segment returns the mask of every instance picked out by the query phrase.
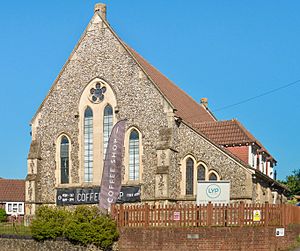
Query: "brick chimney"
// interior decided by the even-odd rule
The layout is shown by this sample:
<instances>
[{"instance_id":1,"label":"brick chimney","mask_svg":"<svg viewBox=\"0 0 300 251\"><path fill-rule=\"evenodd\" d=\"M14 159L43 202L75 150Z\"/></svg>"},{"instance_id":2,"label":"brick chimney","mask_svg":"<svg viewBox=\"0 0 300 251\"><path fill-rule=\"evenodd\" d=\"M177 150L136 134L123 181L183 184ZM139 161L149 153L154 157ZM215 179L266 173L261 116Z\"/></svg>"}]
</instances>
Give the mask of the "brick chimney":
<instances>
[{"instance_id":1,"label":"brick chimney","mask_svg":"<svg viewBox=\"0 0 300 251\"><path fill-rule=\"evenodd\" d=\"M200 102L206 109L208 106L208 98L201 98Z\"/></svg>"},{"instance_id":2,"label":"brick chimney","mask_svg":"<svg viewBox=\"0 0 300 251\"><path fill-rule=\"evenodd\" d=\"M95 3L94 12L98 12L103 20L106 20L106 4L101 3L97 3L96 5Z\"/></svg>"}]
</instances>

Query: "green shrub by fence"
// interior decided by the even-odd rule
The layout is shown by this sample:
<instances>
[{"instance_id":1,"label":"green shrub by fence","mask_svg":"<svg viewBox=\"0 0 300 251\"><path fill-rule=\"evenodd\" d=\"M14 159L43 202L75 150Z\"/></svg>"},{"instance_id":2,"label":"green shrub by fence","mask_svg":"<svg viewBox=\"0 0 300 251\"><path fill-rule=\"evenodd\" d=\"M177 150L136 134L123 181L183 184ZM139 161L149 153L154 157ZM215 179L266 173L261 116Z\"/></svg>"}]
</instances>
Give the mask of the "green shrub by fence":
<instances>
[{"instance_id":1,"label":"green shrub by fence","mask_svg":"<svg viewBox=\"0 0 300 251\"><path fill-rule=\"evenodd\" d=\"M43 206L38 209L36 213L36 217L32 222L31 227L33 239L34 238L39 241L44 240L54 239L58 237L63 237L74 243L84 245L93 244L98 247L105 248L105 249L111 246L118 238L116 223L108 216L100 214L97 207L79 206L72 212L64 209L54 208Z\"/></svg>"}]
</instances>

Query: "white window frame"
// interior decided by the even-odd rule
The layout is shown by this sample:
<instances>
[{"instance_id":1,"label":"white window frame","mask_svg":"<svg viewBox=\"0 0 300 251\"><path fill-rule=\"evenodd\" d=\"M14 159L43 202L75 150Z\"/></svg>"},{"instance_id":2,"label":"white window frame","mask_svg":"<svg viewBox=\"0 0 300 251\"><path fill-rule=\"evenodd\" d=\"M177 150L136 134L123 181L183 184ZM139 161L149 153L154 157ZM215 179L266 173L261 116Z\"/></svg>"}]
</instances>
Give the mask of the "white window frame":
<instances>
[{"instance_id":1,"label":"white window frame","mask_svg":"<svg viewBox=\"0 0 300 251\"><path fill-rule=\"evenodd\" d=\"M6 202L5 205L5 210L7 215L11 215L15 213L19 214L20 215L24 215L24 202ZM21 210L19 210L19 206L21 206ZM10 205L12 210L9 210ZM16 210L13 209L16 208Z\"/></svg>"}]
</instances>

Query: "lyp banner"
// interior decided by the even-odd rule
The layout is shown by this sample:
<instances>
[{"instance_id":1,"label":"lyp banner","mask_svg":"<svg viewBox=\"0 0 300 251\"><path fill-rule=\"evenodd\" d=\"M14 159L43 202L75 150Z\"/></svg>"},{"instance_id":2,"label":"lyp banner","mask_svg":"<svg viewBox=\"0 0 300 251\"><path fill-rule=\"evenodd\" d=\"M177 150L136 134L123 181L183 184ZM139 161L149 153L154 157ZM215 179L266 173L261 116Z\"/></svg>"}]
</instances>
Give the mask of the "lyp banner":
<instances>
[{"instance_id":1,"label":"lyp banner","mask_svg":"<svg viewBox=\"0 0 300 251\"><path fill-rule=\"evenodd\" d=\"M120 120L122 121L117 122L113 128L110 136L106 152L104 163L102 178L101 183L101 187L99 205L101 209L108 210L110 207L110 205L116 203L118 197L121 189L121 173L122 161L123 149L125 133L125 120Z\"/></svg>"}]
</instances>

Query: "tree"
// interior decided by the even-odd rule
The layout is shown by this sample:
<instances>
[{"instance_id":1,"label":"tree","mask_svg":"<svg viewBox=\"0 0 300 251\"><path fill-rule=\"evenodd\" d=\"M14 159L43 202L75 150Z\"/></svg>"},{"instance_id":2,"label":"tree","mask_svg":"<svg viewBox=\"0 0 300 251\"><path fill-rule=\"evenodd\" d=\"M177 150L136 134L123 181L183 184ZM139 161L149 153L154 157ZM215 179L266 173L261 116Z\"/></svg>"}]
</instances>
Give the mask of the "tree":
<instances>
[{"instance_id":1,"label":"tree","mask_svg":"<svg viewBox=\"0 0 300 251\"><path fill-rule=\"evenodd\" d=\"M282 181L280 182L287 186L290 190L291 191L291 195L300 195L300 169L296 170L295 169L292 173L292 175L287 176L285 181Z\"/></svg>"}]
</instances>

